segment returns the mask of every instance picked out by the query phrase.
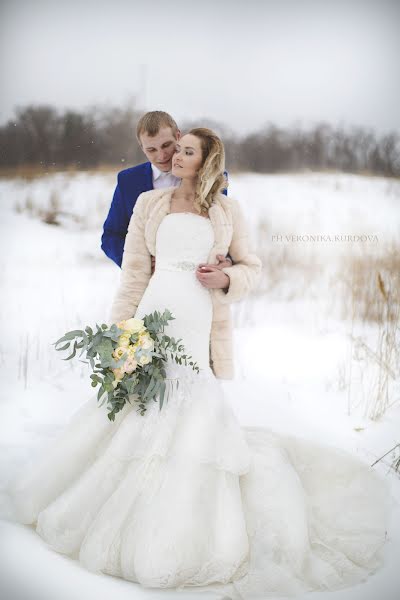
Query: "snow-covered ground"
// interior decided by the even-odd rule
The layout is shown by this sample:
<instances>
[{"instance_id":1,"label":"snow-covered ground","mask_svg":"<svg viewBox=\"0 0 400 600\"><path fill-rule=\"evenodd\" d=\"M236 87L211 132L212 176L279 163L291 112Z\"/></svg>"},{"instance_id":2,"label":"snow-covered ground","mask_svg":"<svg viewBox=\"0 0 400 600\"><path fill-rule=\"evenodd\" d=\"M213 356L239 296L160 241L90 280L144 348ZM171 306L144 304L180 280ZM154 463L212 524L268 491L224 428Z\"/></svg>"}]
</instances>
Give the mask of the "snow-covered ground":
<instances>
[{"instance_id":1,"label":"snow-covered ground","mask_svg":"<svg viewBox=\"0 0 400 600\"><path fill-rule=\"evenodd\" d=\"M231 175L229 193L240 200L264 263L263 292L234 307L236 378L222 384L242 425L262 425L345 448L370 465L400 440L400 382L391 385L392 405L378 422L364 417L362 399L369 393L354 364L349 336L351 320L342 318L343 290L340 284L343 265L355 255L384 255L391 242L400 243L400 183L395 180L348 175L318 173L297 175ZM0 179L1 242L0 269L2 296L0 353L2 414L0 419L2 486L6 486L21 461L33 456L54 438L75 410L93 393L85 364L63 361L51 344L68 330L106 321L120 271L100 250L101 228L111 201L116 174L59 173L28 181L21 179ZM3 543L0 570L9 571L5 581L17 582L22 570L31 587L29 598L135 598L199 598L195 593L146 590L132 583L87 572L74 562L49 550L33 530L4 521L1 525ZM387 565L363 585L330 594L332 600L354 600L397 599L400 587L398 564L400 549L400 512L397 504L386 550ZM394 498L400 501L400 480L388 468L389 461L376 466L389 481ZM38 217L38 210L51 206L58 206L60 226L46 224ZM355 324L372 347L378 332L375 325ZM27 599L24 585L21 581L20 596ZM325 594L312 594L312 600L326 598ZM362 236L351 240L334 236Z\"/></svg>"}]
</instances>

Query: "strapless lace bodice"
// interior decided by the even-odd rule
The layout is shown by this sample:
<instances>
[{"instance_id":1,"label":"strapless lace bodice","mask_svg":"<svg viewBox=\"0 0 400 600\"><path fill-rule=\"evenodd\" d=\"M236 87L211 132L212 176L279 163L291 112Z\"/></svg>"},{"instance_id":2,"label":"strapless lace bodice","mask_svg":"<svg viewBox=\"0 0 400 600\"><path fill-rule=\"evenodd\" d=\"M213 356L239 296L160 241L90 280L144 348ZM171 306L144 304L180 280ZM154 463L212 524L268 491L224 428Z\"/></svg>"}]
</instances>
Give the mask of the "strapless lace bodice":
<instances>
[{"instance_id":1,"label":"strapless lace bodice","mask_svg":"<svg viewBox=\"0 0 400 600\"><path fill-rule=\"evenodd\" d=\"M156 240L156 269L163 269L185 271L194 271L199 263L203 262L207 262L208 256L214 241L214 235L212 225L209 219L193 213L183 212L170 213L164 218L159 227Z\"/></svg>"}]
</instances>

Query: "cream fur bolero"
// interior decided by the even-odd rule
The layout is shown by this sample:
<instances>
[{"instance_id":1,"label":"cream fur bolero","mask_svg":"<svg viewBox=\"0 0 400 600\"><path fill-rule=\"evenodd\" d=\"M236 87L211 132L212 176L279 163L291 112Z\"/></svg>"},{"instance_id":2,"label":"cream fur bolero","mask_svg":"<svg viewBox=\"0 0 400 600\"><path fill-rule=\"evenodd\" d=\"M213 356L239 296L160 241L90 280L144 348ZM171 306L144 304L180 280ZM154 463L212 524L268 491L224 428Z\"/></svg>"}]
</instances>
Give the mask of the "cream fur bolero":
<instances>
[{"instance_id":1,"label":"cream fur bolero","mask_svg":"<svg viewBox=\"0 0 400 600\"><path fill-rule=\"evenodd\" d=\"M234 374L233 361L232 324L230 303L242 300L258 283L261 271L261 260L254 254L245 218L238 202L232 198L217 193L209 210L209 217L213 227L215 241L208 258L208 263L217 264L217 254L227 255L229 253L234 262L233 266L222 269L230 278L229 288L227 293L220 289L210 289L213 306L213 315L210 342L210 365L216 377L224 379L232 379ZM110 321L114 323L134 316L151 276L151 255L156 256L156 238L157 230L162 220L170 211L171 197L175 188L165 188L144 192L138 198L129 225L125 243L121 269L120 283L112 305Z\"/></svg>"}]
</instances>

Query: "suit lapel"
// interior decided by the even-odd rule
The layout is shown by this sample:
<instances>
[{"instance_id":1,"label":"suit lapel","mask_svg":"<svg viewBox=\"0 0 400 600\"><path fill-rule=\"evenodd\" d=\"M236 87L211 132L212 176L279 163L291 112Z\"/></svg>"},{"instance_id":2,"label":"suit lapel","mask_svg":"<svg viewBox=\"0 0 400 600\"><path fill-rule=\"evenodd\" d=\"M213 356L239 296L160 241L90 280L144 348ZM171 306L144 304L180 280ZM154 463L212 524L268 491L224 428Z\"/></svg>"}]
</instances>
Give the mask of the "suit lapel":
<instances>
[{"instance_id":1,"label":"suit lapel","mask_svg":"<svg viewBox=\"0 0 400 600\"><path fill-rule=\"evenodd\" d=\"M145 186L146 186L145 190L148 191L154 189L153 186L153 181L151 164L149 161L147 164L146 162L145 182Z\"/></svg>"}]
</instances>

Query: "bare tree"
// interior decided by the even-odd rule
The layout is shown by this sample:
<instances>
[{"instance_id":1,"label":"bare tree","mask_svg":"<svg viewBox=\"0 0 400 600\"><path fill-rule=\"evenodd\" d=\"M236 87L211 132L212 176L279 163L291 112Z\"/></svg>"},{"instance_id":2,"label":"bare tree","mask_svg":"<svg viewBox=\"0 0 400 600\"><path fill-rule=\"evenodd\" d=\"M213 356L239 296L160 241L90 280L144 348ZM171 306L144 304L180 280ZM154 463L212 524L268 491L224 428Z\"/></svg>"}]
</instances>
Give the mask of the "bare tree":
<instances>
[{"instance_id":1,"label":"bare tree","mask_svg":"<svg viewBox=\"0 0 400 600\"><path fill-rule=\"evenodd\" d=\"M227 166L229 170L243 170L264 173L290 172L308 169L317 170L332 169L355 173L370 173L394 177L400 177L400 138L398 133L393 132L379 138L371 130L358 127L347 129L341 126L335 128L326 123L319 123L307 131L296 124L287 128L281 128L272 123L268 123L258 131L240 137L224 125L212 120L203 118L184 123L182 127L183 132L200 125L212 128L223 138L226 150ZM0 128L0 166L39 165L46 167L53 165L86 168L102 164L127 166L143 161L143 155L136 140L135 129L141 113L132 102L123 108L93 106L83 111L66 110L62 115L50 106L29 106L17 109L15 117Z\"/></svg>"}]
</instances>

